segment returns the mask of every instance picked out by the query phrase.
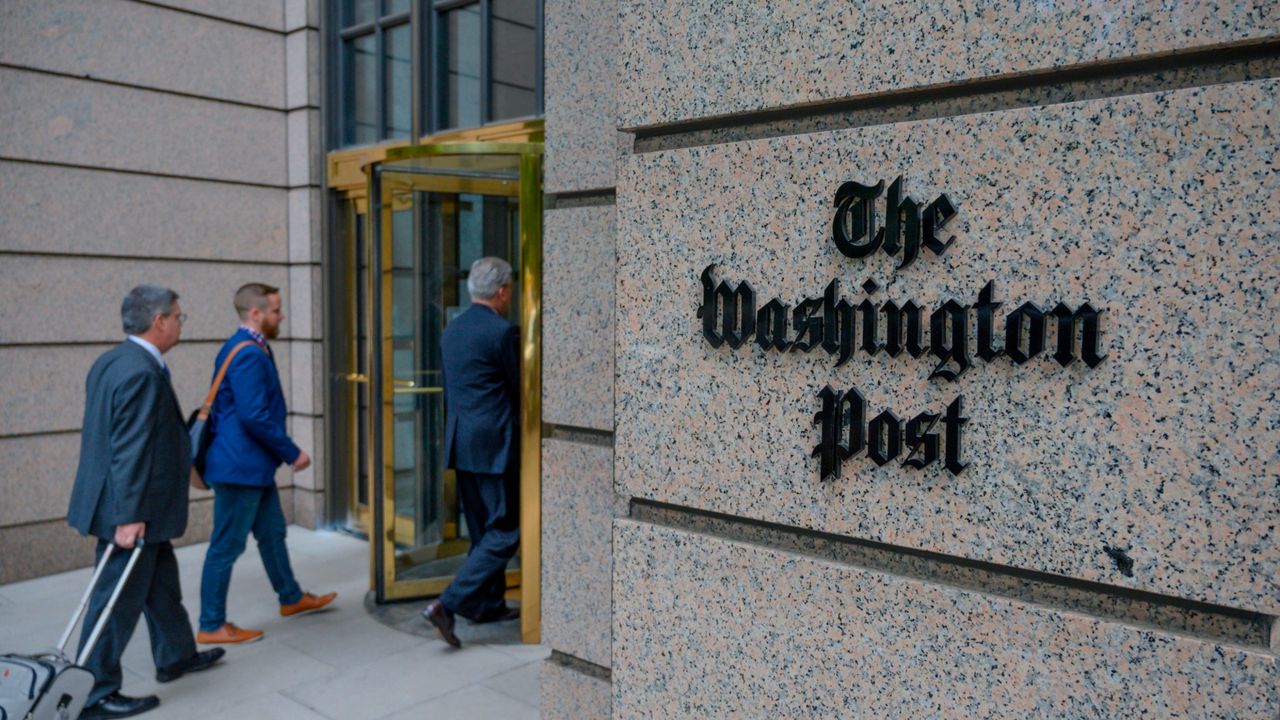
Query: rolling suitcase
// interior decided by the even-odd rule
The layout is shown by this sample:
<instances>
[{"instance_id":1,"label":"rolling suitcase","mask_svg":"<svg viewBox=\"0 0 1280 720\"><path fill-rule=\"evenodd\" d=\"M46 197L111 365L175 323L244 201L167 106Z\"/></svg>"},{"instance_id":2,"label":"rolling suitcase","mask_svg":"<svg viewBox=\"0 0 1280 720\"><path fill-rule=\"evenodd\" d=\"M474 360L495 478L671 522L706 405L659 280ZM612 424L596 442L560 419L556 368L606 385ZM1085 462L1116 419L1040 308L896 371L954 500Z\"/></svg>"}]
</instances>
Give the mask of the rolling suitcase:
<instances>
[{"instance_id":1,"label":"rolling suitcase","mask_svg":"<svg viewBox=\"0 0 1280 720\"><path fill-rule=\"evenodd\" d=\"M75 720L81 712L95 681L93 675L83 667L93 649L142 550L141 538L134 549L118 583L82 651L73 662L64 652L73 631L84 613L92 593L115 547L108 545L78 606L55 649L28 655L9 654L0 656L0 720Z\"/></svg>"}]
</instances>

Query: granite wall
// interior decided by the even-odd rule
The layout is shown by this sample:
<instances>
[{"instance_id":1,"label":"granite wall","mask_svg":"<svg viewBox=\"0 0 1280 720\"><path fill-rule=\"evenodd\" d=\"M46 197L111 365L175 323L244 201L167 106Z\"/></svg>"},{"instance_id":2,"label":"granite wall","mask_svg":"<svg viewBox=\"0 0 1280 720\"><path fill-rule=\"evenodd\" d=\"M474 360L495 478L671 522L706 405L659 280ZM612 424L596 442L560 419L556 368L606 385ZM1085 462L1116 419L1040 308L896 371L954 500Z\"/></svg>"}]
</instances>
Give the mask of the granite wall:
<instances>
[{"instance_id":1,"label":"granite wall","mask_svg":"<svg viewBox=\"0 0 1280 720\"><path fill-rule=\"evenodd\" d=\"M1275 325L1280 267L1280 181L1274 159L1280 117L1280 28L1274 3L875 3L621 2L616 124L627 133L616 179L615 485L629 516L613 521L612 712L615 717L1276 717L1280 712L1280 561L1274 516L1280 501L1280 336Z\"/></svg>"},{"instance_id":2,"label":"granite wall","mask_svg":"<svg viewBox=\"0 0 1280 720\"><path fill-rule=\"evenodd\" d=\"M550 0L544 4L545 127L546 131L543 312L542 640L553 649L541 675L542 717L587 720L610 716L612 520L626 513L626 504L614 493L614 305L616 270L614 189L618 148L614 102L617 44L616 5L610 0Z\"/></svg>"},{"instance_id":3,"label":"granite wall","mask_svg":"<svg viewBox=\"0 0 1280 720\"><path fill-rule=\"evenodd\" d=\"M229 299L239 285L257 279L283 288L288 318L274 349L290 407L290 432L315 458L314 470L279 475L289 517L312 526L324 507L321 371L319 172L319 0L272 0L268 2L153 2L70 0L16 0L0 5L0 305L0 383L0 540L0 584L76 567L90 562L90 544L65 526L66 503L78 461L84 378L95 357L122 339L118 304L131 286L145 281L174 287L188 318L182 343L168 355L180 401L189 410L202 401L219 344L238 324ZM207 540L211 495L197 492L192 501L192 525L183 542Z\"/></svg>"}]
</instances>

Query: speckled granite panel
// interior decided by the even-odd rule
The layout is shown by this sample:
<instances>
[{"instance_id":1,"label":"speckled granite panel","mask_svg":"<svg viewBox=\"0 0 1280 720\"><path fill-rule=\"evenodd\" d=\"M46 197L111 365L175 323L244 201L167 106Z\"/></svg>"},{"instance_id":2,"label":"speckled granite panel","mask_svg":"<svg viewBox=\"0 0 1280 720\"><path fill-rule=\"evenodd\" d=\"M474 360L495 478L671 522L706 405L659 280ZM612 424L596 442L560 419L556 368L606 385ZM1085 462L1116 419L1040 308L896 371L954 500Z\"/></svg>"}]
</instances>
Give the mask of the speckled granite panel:
<instances>
[{"instance_id":1,"label":"speckled granite panel","mask_svg":"<svg viewBox=\"0 0 1280 720\"><path fill-rule=\"evenodd\" d=\"M6 101L0 104L0 156L13 159L282 186L286 183L286 124L281 112L7 68L0 68L0 88Z\"/></svg>"},{"instance_id":2,"label":"speckled granite panel","mask_svg":"<svg viewBox=\"0 0 1280 720\"><path fill-rule=\"evenodd\" d=\"M606 720L611 717L611 687L608 681L578 672L558 663L549 660L542 663L539 678L541 702L541 719L546 720Z\"/></svg>"},{"instance_id":3,"label":"speckled granite panel","mask_svg":"<svg viewBox=\"0 0 1280 720\"><path fill-rule=\"evenodd\" d=\"M835 717L928 718L1273 718L1280 709L1280 671L1276 656L1108 622L1084 616L673 529L620 520L615 522L614 718Z\"/></svg>"},{"instance_id":4,"label":"speckled granite panel","mask_svg":"<svg viewBox=\"0 0 1280 720\"><path fill-rule=\"evenodd\" d=\"M618 52L617 5L611 0L548 0L544 6L544 62L545 150L544 190L551 194L613 187L615 182L617 153L615 89L617 81L616 58Z\"/></svg>"},{"instance_id":5,"label":"speckled granite panel","mask_svg":"<svg viewBox=\"0 0 1280 720\"><path fill-rule=\"evenodd\" d=\"M13 255L0 264L0 309L4 319L0 324L0 343L115 342L121 339L120 303L129 290L140 283L168 285L180 295L179 304L188 316L182 335L190 339L225 339L236 326L237 317L230 301L236 289L249 279L287 288L287 274L284 266L198 262L186 263L134 260L111 260L75 257L25 256ZM57 307L66 309L56 323L40 313L22 311L46 304L49 298L57 298ZM287 335L294 319L286 319L283 330Z\"/></svg>"},{"instance_id":6,"label":"speckled granite panel","mask_svg":"<svg viewBox=\"0 0 1280 720\"><path fill-rule=\"evenodd\" d=\"M613 430L614 380L614 294L616 211L612 205L546 211L544 215L545 228L543 298L543 418L546 422L605 430Z\"/></svg>"},{"instance_id":7,"label":"speckled granite panel","mask_svg":"<svg viewBox=\"0 0 1280 720\"><path fill-rule=\"evenodd\" d=\"M613 516L625 512L625 505L620 505L614 494L612 452L610 448L547 439L542 442L543 490L542 524L543 532L542 623L543 641L555 649L605 667L610 665L610 634L611 532Z\"/></svg>"},{"instance_id":8,"label":"speckled granite panel","mask_svg":"<svg viewBox=\"0 0 1280 720\"><path fill-rule=\"evenodd\" d=\"M1142 8L1096 0L1042 3L1019 0L979 0L969 3L877 0L868 3L824 2L803 3L703 0L624 0L621 4L618 105L620 127L629 128L878 94L901 89L959 84L976 79L1020 74L1276 37L1280 13L1272 1L1225 2L1214 0L1144 3Z\"/></svg>"},{"instance_id":9,"label":"speckled granite panel","mask_svg":"<svg viewBox=\"0 0 1280 720\"><path fill-rule=\"evenodd\" d=\"M267 262L285 262L289 247L287 190L145 176L105 171L0 161L0 249L61 253L185 259L243 260Z\"/></svg>"},{"instance_id":10,"label":"speckled granite panel","mask_svg":"<svg viewBox=\"0 0 1280 720\"><path fill-rule=\"evenodd\" d=\"M623 165L619 186L617 476L627 495L1275 614L1280 607L1280 545L1276 544L1274 514L1280 496L1280 417L1273 389L1279 386L1280 239L1280 176L1273 172L1280 82L1270 80L632 156ZM1090 304L1102 309L1102 365L1061 367L1046 357L1016 367L1005 358L977 363L955 383L928 379L933 362L860 353L840 368L829 355L709 347L694 313L701 300L700 272L718 262L717 277L750 281L759 297L794 302L821 294L833 277L856 305L868 277L880 284L875 302L914 300L930 310L949 297L970 306L989 279L1008 312L1022 302ZM923 472L851 459L840 481L818 481L816 394L826 384L862 391L871 417L885 408L907 418L964 396L966 471L956 478L936 465ZM899 273L897 257L843 258L829 240L834 190L842 181L891 181L900 174L916 199L947 193L960 213L947 230L958 238L941 258L928 253ZM1105 553L1105 547L1124 549L1133 561L1131 578Z\"/></svg>"},{"instance_id":11,"label":"speckled granite panel","mask_svg":"<svg viewBox=\"0 0 1280 720\"><path fill-rule=\"evenodd\" d=\"M13 0L0 5L0 62L148 87L279 108L283 108L285 97L285 46L277 34L139 3L96 2L83 0Z\"/></svg>"}]
</instances>

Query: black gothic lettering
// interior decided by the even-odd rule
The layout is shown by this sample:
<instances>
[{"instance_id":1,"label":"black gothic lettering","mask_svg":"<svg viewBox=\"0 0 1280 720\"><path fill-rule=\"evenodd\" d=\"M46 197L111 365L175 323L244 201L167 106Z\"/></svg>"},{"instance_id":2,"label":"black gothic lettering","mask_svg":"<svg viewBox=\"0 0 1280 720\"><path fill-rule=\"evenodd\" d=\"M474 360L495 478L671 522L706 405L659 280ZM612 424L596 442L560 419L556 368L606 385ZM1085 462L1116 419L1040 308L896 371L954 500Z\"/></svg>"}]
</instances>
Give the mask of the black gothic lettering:
<instances>
[{"instance_id":1,"label":"black gothic lettering","mask_svg":"<svg viewBox=\"0 0 1280 720\"><path fill-rule=\"evenodd\" d=\"M937 460L939 452L938 448L939 439L936 433L932 432L934 426L942 416L935 413L920 413L906 423L905 443L908 450L908 454L903 464L916 469L923 469Z\"/></svg>"},{"instance_id":2,"label":"black gothic lettering","mask_svg":"<svg viewBox=\"0 0 1280 720\"><path fill-rule=\"evenodd\" d=\"M970 362L967 347L967 317L966 308L953 300L948 300L944 305L935 310L930 319L930 336L931 352L940 362L930 375L930 379L939 378L949 381L954 381L969 368ZM952 363L956 365L955 371L948 366Z\"/></svg>"},{"instance_id":3,"label":"black gothic lettering","mask_svg":"<svg viewBox=\"0 0 1280 720\"><path fill-rule=\"evenodd\" d=\"M863 258L873 253L880 247L881 237L879 233L875 232L874 199L880 196L884 186L882 181L873 186L868 186L850 181L839 186L835 196L836 213L833 222L833 242L841 253L850 258Z\"/></svg>"},{"instance_id":4,"label":"black gothic lettering","mask_svg":"<svg viewBox=\"0 0 1280 720\"><path fill-rule=\"evenodd\" d=\"M764 350L774 349L778 351L785 351L790 347L790 343L786 341L788 308L777 299L773 299L761 307L757 314L756 325L756 343Z\"/></svg>"},{"instance_id":5,"label":"black gothic lettering","mask_svg":"<svg viewBox=\"0 0 1280 720\"><path fill-rule=\"evenodd\" d=\"M808 352L822 342L824 334L824 325L821 310L823 302L822 298L810 298L799 303L793 311L793 326L798 333L791 345L791 352Z\"/></svg>"},{"instance_id":6,"label":"black gothic lettering","mask_svg":"<svg viewBox=\"0 0 1280 720\"><path fill-rule=\"evenodd\" d=\"M855 388L842 394L828 386L818 393L823 407L815 416L813 423L821 427L820 444L813 449L812 455L820 458L820 480L841 478L841 463L862 451L864 445L863 426L865 415L865 401ZM841 435L847 432L847 442L841 443Z\"/></svg>"},{"instance_id":7,"label":"black gothic lettering","mask_svg":"<svg viewBox=\"0 0 1280 720\"><path fill-rule=\"evenodd\" d=\"M1045 330L1045 315L1034 303L1027 301L1011 313L1006 320L1006 332L1005 353L1015 364L1022 365L1043 351ZM1023 346L1024 326L1026 330L1027 341L1025 352Z\"/></svg>"},{"instance_id":8,"label":"black gothic lettering","mask_svg":"<svg viewBox=\"0 0 1280 720\"><path fill-rule=\"evenodd\" d=\"M869 458L880 467L894 460L899 454L901 448L900 421L891 411L885 410L872 419L868 425L867 440L867 450Z\"/></svg>"},{"instance_id":9,"label":"black gothic lettering","mask_svg":"<svg viewBox=\"0 0 1280 720\"><path fill-rule=\"evenodd\" d=\"M957 396L947 409L943 419L945 431L946 453L945 466L952 475L958 476L969 464L961 462L962 454L961 440L962 428L969 420L960 415L963 410L963 397Z\"/></svg>"},{"instance_id":10,"label":"black gothic lettering","mask_svg":"<svg viewBox=\"0 0 1280 720\"><path fill-rule=\"evenodd\" d=\"M838 279L833 279L824 291L823 302L824 331L822 343L823 349L829 354L838 354L836 365L838 367L848 361L851 356L853 348L854 321L853 308L848 302L842 299L838 301L839 287Z\"/></svg>"},{"instance_id":11,"label":"black gothic lettering","mask_svg":"<svg viewBox=\"0 0 1280 720\"><path fill-rule=\"evenodd\" d=\"M956 210L945 194L942 194L925 208L923 215L923 244L936 255L941 256L956 238L952 235L944 243L937 238L936 231L942 228L950 219L956 215Z\"/></svg>"},{"instance_id":12,"label":"black gothic lettering","mask_svg":"<svg viewBox=\"0 0 1280 720\"><path fill-rule=\"evenodd\" d=\"M983 361L990 362L1003 353L992 346L994 310L1004 304L993 299L994 289L994 281L989 281L980 292L978 302L975 306L977 317L977 346L976 353Z\"/></svg>"},{"instance_id":13,"label":"black gothic lettering","mask_svg":"<svg viewBox=\"0 0 1280 720\"><path fill-rule=\"evenodd\" d=\"M716 264L709 264L700 275L703 291L703 302L697 311L697 317L702 319L703 334L708 343L714 348L719 348L725 340L716 332L716 320L718 315L717 298L712 277L712 271Z\"/></svg>"},{"instance_id":14,"label":"black gothic lettering","mask_svg":"<svg viewBox=\"0 0 1280 720\"><path fill-rule=\"evenodd\" d=\"M903 195L902 190L903 179L900 175L888 188L886 214L882 247L887 254L894 255L900 250L904 253L898 269L906 268L915 260L919 250L921 230L920 209L919 204L909 197Z\"/></svg>"},{"instance_id":15,"label":"black gothic lettering","mask_svg":"<svg viewBox=\"0 0 1280 720\"><path fill-rule=\"evenodd\" d=\"M1065 367L1074 360L1074 345L1075 329L1078 322L1081 326L1081 357L1090 368L1095 367L1106 357L1098 354L1099 336L1099 312L1086 303L1073 313L1064 303L1058 303L1051 312L1057 320L1057 349L1053 357L1061 365Z\"/></svg>"}]
</instances>

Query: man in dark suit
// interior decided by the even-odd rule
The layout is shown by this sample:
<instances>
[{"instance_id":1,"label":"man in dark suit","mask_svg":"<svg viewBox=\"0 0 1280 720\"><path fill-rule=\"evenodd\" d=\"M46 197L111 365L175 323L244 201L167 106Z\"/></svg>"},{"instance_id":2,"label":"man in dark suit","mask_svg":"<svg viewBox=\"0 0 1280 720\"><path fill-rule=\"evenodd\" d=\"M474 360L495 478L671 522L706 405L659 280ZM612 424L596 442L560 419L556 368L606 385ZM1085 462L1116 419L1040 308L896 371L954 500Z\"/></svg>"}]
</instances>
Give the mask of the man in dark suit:
<instances>
[{"instance_id":1,"label":"man in dark suit","mask_svg":"<svg viewBox=\"0 0 1280 720\"><path fill-rule=\"evenodd\" d=\"M226 620L226 601L234 562L244 551L250 530L254 535L263 564L278 599L282 616L291 616L324 608L336 597L336 592L318 596L302 591L294 577L285 543L286 523L275 481L275 470L285 462L298 472L310 467L311 459L286 434L287 410L273 352L267 340L277 338L284 316L279 288L260 283L249 283L237 290L233 302L242 324L225 343L215 360L214 375L237 346L243 346L232 359L210 412L210 430L214 435L207 452L203 476L214 492L213 531L203 566L199 643L244 643L262 638L263 631L237 627Z\"/></svg>"},{"instance_id":2,"label":"man in dark suit","mask_svg":"<svg viewBox=\"0 0 1280 720\"><path fill-rule=\"evenodd\" d=\"M472 264L467 284L473 305L447 326L441 341L447 420L445 437L446 467L454 469L471 542L467 559L444 594L425 608L422 616L436 627L447 642L457 648L462 644L454 632L455 613L479 622L518 618L518 611L505 606L505 568L519 547L519 507L518 496L520 379L519 374L520 341L518 328L505 318L513 300L512 269L503 259L485 256Z\"/></svg>"},{"instance_id":3,"label":"man in dark suit","mask_svg":"<svg viewBox=\"0 0 1280 720\"><path fill-rule=\"evenodd\" d=\"M221 648L198 654L187 614L182 604L178 568L171 540L184 534L187 523L189 476L191 458L189 437L162 355L178 343L183 320L176 292L145 284L130 291L122 304L122 321L127 340L98 358L88 375L79 465L68 512L68 523L80 533L98 537L98 558L112 542L122 550L113 553L91 596L80 644L84 645L124 569L132 548L142 541L142 552L86 665L96 679L81 718L123 718L152 709L160 703L155 696L132 698L120 694L122 675L120 660L141 615L146 617L158 682L169 682L188 672L206 669L223 655Z\"/></svg>"}]
</instances>

